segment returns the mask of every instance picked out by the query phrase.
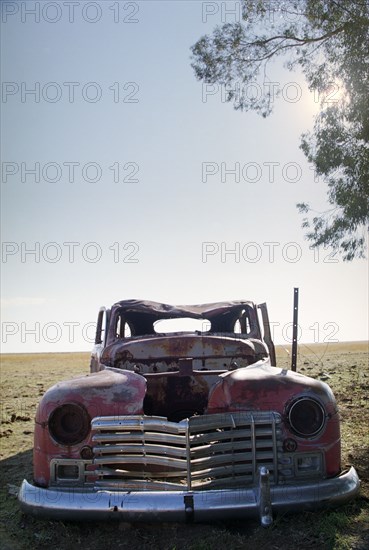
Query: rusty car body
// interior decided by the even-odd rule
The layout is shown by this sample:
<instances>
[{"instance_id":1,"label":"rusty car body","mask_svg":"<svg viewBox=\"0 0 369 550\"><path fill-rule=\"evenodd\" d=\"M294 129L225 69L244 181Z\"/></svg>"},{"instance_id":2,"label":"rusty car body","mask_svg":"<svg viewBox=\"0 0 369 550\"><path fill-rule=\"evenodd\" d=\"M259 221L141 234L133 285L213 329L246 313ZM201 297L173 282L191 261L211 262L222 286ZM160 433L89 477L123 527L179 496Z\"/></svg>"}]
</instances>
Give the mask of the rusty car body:
<instances>
[{"instance_id":1,"label":"rusty car body","mask_svg":"<svg viewBox=\"0 0 369 550\"><path fill-rule=\"evenodd\" d=\"M140 300L124 300L99 311L95 344L91 359L90 374L57 384L46 392L38 407L35 423L34 461L34 483L24 481L18 496L23 510L37 515L63 519L99 519L114 518L126 521L201 521L245 517L259 517L263 526L271 524L274 512L292 511L338 505L352 498L359 490L359 480L354 468L341 471L340 426L336 400L326 383L277 366L266 304L256 305L248 300L191 306L173 306ZM199 320L200 330L159 333L160 321L175 319Z\"/></svg>"}]
</instances>

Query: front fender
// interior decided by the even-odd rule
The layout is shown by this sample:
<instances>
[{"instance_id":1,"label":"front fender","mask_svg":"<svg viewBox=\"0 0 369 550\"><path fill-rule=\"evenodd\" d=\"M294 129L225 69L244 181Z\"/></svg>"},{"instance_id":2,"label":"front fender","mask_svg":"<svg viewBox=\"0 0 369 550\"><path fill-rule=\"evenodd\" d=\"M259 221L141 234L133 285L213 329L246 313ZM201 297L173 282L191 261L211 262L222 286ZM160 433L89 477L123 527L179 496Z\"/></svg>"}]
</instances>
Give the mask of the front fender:
<instances>
[{"instance_id":1,"label":"front fender","mask_svg":"<svg viewBox=\"0 0 369 550\"><path fill-rule=\"evenodd\" d=\"M49 431L49 422L50 416L55 409L68 403L80 405L85 408L90 420L97 416L119 416L143 414L143 402L146 392L146 381L143 377L128 371L107 368L101 371L58 383L49 389L43 397L36 412L34 442L34 480L38 485L48 486L50 478L50 461L54 458L81 458L80 452L83 447L91 445L91 431L82 442L76 445L63 445L55 441Z\"/></svg>"}]
</instances>

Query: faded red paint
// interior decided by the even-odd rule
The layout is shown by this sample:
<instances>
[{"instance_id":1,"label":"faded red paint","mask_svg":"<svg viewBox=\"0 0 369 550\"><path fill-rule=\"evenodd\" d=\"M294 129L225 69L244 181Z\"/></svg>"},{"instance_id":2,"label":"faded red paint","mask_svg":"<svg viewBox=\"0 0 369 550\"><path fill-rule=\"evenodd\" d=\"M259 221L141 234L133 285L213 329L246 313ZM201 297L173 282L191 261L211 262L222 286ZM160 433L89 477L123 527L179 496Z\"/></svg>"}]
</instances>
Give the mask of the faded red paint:
<instances>
[{"instance_id":1,"label":"faded red paint","mask_svg":"<svg viewBox=\"0 0 369 550\"><path fill-rule=\"evenodd\" d=\"M51 414L57 407L67 403L75 403L85 407L90 418L101 416L123 416L135 414L143 414L143 402L146 390L146 381L143 377L131 372L106 369L99 372L59 383L48 390L43 397L36 412L34 440L34 478L36 483L42 486L47 486L50 478L50 461L54 458L81 458L80 451L83 446L91 445L91 434L78 445L67 446L57 443L51 436L48 429L48 422Z\"/></svg>"},{"instance_id":2,"label":"faded red paint","mask_svg":"<svg viewBox=\"0 0 369 550\"><path fill-rule=\"evenodd\" d=\"M290 402L297 397L302 396L315 397L323 405L329 418L323 432L312 438L305 438L299 437L289 430L287 421L282 428L285 438L292 437L297 441L298 445L297 451L306 452L319 450L324 453L327 472L327 476L339 474L340 468L340 426L337 405L333 394L328 385L320 381L289 370L272 367L266 364L262 365L255 364L246 369L241 369L222 375L220 381L210 390L208 405L206 412L209 414L213 413L239 411L266 411L273 410L281 413L286 417L286 411Z\"/></svg>"}]
</instances>

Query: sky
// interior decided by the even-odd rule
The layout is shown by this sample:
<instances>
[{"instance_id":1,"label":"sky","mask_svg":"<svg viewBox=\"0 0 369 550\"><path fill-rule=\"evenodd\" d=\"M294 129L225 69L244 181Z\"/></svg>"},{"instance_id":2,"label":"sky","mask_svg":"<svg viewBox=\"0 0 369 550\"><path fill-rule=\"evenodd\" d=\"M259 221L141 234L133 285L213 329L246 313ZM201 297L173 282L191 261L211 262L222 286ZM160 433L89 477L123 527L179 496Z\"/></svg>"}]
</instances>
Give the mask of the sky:
<instances>
[{"instance_id":1,"label":"sky","mask_svg":"<svg viewBox=\"0 0 369 550\"><path fill-rule=\"evenodd\" d=\"M300 288L299 342L368 340L368 260L345 262L326 249L311 250L304 236L296 203L308 202L318 211L326 210L326 184L315 175L298 146L301 134L311 129L320 104L298 71L288 72L280 60L270 67L269 79L282 85L281 97L275 100L273 114L264 119L254 113L241 113L225 100L221 86L207 86L196 80L191 64L190 46L217 25L237 20L239 2L165 1L106 1L2 2L1 55L2 98L1 102L2 234L1 279L1 347L3 353L87 351L92 347L98 307L131 298L152 300L173 304L190 304L242 299L267 303L275 342L287 346L291 343L293 287ZM246 93L260 93L257 88Z\"/></svg>"}]
</instances>

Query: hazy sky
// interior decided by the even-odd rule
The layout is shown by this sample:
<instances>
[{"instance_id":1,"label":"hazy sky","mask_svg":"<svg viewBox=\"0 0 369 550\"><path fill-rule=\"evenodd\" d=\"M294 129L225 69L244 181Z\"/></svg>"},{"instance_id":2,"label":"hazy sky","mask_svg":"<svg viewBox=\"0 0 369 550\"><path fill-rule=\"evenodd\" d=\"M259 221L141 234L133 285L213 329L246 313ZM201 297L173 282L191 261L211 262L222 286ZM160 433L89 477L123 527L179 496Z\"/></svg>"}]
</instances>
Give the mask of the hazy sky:
<instances>
[{"instance_id":1,"label":"hazy sky","mask_svg":"<svg viewBox=\"0 0 369 550\"><path fill-rule=\"evenodd\" d=\"M90 350L98 308L126 298L140 298L180 304L240 299L267 301L277 343L289 344L294 285L300 288L300 329L303 343L368 339L368 261L343 262L325 250L311 251L301 228L302 219L295 206L297 202L307 201L319 211L325 209L326 185L315 177L298 146L301 133L311 128L318 103L298 72L289 73L280 63L271 65L269 79L282 84L283 90L272 115L265 120L253 113L236 112L218 87L205 87L195 79L190 63L190 45L216 25L237 18L238 2L164 1L107 1L93 2L2 2L2 129L1 157L2 167L2 352ZM261 93L256 87L244 93Z\"/></svg>"}]
</instances>

